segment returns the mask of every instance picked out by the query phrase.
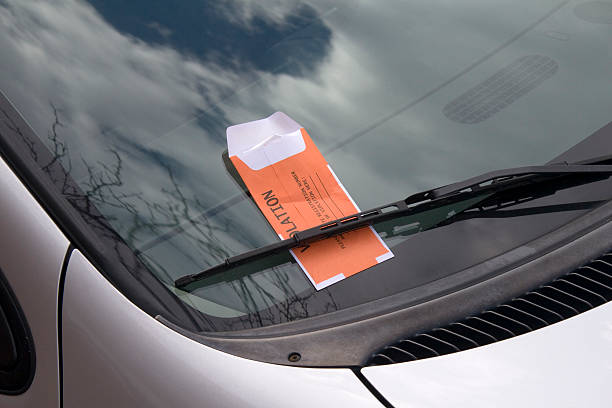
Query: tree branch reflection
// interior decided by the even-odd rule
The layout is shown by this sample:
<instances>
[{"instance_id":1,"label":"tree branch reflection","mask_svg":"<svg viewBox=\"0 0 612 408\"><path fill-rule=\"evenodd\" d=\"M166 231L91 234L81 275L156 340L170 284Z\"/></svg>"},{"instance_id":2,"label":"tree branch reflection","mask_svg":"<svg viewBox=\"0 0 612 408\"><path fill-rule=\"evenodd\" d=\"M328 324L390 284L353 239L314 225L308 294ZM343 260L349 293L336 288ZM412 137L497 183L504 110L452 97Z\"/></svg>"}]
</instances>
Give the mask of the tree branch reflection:
<instances>
[{"instance_id":1,"label":"tree branch reflection","mask_svg":"<svg viewBox=\"0 0 612 408\"><path fill-rule=\"evenodd\" d=\"M224 242L223 236L241 236L241 226L220 211L211 217L204 216L208 207L197 195L188 193L171 165L158 158L153 163L165 176L156 195L147 195L138 184L126 181L128 156L114 145L106 150L107 159L91 161L84 157L77 158L87 173L76 186L72 177L74 156L68 143L60 135L64 127L61 108L51 103L50 107L53 117L45 142L51 153L50 160L39 165L89 225L99 234L110 237L120 237L133 251L147 238L161 235L170 230L179 230L178 239L167 240L164 251L135 251L140 260L163 282L170 287L175 278L187 272L180 266L191 264L203 269L210 264L219 262L237 252ZM240 312L236 318L227 320L226 326L231 330L265 326L300 319L338 309L337 305L329 291L314 292L296 263L250 273L232 280L221 282L204 291L178 295L182 300L205 313L215 313L198 306L196 296ZM28 139L3 111L4 123L21 137L30 150L33 159L40 160L33 140ZM224 299L218 299L219 293L223 293ZM120 252L118 243L114 250ZM135 180L132 174L128 179Z\"/></svg>"}]
</instances>

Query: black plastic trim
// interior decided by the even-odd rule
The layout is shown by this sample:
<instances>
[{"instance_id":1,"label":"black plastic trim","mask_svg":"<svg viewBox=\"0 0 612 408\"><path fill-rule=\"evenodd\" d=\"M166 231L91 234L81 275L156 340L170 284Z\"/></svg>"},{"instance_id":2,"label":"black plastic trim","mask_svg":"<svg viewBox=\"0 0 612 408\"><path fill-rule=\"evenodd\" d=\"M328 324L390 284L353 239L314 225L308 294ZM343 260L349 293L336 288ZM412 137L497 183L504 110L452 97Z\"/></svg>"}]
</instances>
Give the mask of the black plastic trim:
<instances>
[{"instance_id":1,"label":"black plastic trim","mask_svg":"<svg viewBox=\"0 0 612 408\"><path fill-rule=\"evenodd\" d=\"M605 204L553 232L486 261L425 285L356 306L296 321L258 328L222 333L214 325L223 319L208 316L189 307L168 290L146 267L96 210L7 99L0 92L0 153L71 241L118 290L147 313L185 336L228 353L256 360L286 365L343 367L363 365L372 350L389 343L408 332L416 332L435 327L508 299L566 272L597 253L592 251L602 243L583 236L608 222L612 215L612 205ZM563 155L563 160L571 162L588 159L609 150L612 122L575 147L572 154ZM608 245L611 240L611 229L602 227L596 234ZM291 363L286 357L292 353L299 353L302 359ZM422 242L413 249L424 250L427 243ZM406 267L397 261L394 267Z\"/></svg>"},{"instance_id":2,"label":"black plastic trim","mask_svg":"<svg viewBox=\"0 0 612 408\"><path fill-rule=\"evenodd\" d=\"M414 334L401 339L374 352L366 365L370 366L385 365L413 361L471 349L537 330L575 316L602 305L612 300L612 251L608 250L597 258L553 280L494 307L445 326ZM432 341L431 348L432 353L424 353L419 348Z\"/></svg>"},{"instance_id":3,"label":"black plastic trim","mask_svg":"<svg viewBox=\"0 0 612 408\"><path fill-rule=\"evenodd\" d=\"M33 338L25 316L21 308L17 298L10 286L9 282L0 268L0 307L4 313L9 324L9 328L14 338L17 354L17 362L10 370L4 371L0 369L0 394L16 395L24 393L30 386L34 377L36 366L36 356Z\"/></svg>"},{"instance_id":4,"label":"black plastic trim","mask_svg":"<svg viewBox=\"0 0 612 408\"><path fill-rule=\"evenodd\" d=\"M609 202L553 232L504 254L430 284L351 308L295 322L237 332L213 333L195 333L184 330L160 316L155 317L171 328L190 338L222 351L256 360L286 365L318 367L346 367L365 366L372 352L412 333L424 332L454 322L511 299L567 273L597 257L608 249L612 241L612 202ZM289 362L285 357L293 352L301 353L300 362ZM415 299L407 305L406 298Z\"/></svg>"}]
</instances>

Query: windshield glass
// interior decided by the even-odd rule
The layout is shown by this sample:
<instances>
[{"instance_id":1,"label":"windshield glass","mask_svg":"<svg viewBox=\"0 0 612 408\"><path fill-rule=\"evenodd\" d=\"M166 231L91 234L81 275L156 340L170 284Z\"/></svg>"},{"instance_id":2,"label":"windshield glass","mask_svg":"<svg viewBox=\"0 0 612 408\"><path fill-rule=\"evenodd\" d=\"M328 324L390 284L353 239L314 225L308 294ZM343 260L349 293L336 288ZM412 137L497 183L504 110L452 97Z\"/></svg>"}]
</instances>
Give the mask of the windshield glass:
<instances>
[{"instance_id":1,"label":"windshield glass","mask_svg":"<svg viewBox=\"0 0 612 408\"><path fill-rule=\"evenodd\" d=\"M499 168L545 163L608 123L612 113L612 1L427 0L380 2L361 1L185 0L176 5L160 0L72 0L42 1L0 0L0 87L116 231L160 279L171 287L177 277L201 271L228 257L278 240L263 216L227 171L223 161L226 127L284 112L304 126L361 210L377 206L414 193ZM267 322L250 319L240 327L264 325L324 312L352 304L335 299L327 289L328 302L312 311L304 301L314 290L299 268L288 261L259 273L253 265L209 281L191 294L172 289L196 308L217 317L237 317L299 298L284 317ZM401 219L395 224L376 227L392 249L420 227ZM458 212L473 202L445 209Z\"/></svg>"}]
</instances>

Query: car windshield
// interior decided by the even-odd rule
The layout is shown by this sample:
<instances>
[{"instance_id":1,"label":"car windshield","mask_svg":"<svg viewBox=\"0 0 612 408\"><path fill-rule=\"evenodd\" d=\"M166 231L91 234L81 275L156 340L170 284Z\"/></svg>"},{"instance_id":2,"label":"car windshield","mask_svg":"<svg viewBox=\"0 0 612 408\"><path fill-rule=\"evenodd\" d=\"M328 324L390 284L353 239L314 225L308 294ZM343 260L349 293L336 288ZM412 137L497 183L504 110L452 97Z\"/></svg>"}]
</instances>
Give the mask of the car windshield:
<instances>
[{"instance_id":1,"label":"car windshield","mask_svg":"<svg viewBox=\"0 0 612 408\"><path fill-rule=\"evenodd\" d=\"M223 160L228 126L266 117L280 110L303 125L360 208L367 209L425 190L496 169L546 163L609 122L612 117L612 1L423 0L380 2L363 1L185 0L176 5L160 0L72 0L42 1L0 0L0 87L115 230L152 272L184 301L210 315L228 319L245 316L296 300L282 317L244 320L239 328L266 325L322 313L366 301L368 296L345 301L327 289L316 295L328 298L310 311L307 299L315 293L309 281L289 257L261 271L252 265L207 281L198 290L187 292L172 287L176 278L206 269L228 257L279 240L261 213L229 174ZM422 228L430 214L420 220L402 220L377 227L392 250ZM443 210L447 213L474 205L472 200Z\"/></svg>"}]
</instances>

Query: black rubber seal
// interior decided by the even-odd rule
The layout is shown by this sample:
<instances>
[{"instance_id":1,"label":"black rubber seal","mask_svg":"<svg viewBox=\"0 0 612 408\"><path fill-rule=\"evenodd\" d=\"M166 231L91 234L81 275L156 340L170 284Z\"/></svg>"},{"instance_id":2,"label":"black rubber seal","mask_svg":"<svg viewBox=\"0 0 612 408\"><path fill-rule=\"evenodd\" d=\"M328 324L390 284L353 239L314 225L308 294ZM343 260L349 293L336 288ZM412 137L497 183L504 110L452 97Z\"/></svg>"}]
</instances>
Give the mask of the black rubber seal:
<instances>
[{"instance_id":1,"label":"black rubber seal","mask_svg":"<svg viewBox=\"0 0 612 408\"><path fill-rule=\"evenodd\" d=\"M63 404L64 389L63 384L63 299L67 270L72 252L75 248L71 243L66 252L60 273L58 291L57 317L58 349L58 361L59 383L59 406L62 408Z\"/></svg>"},{"instance_id":2,"label":"black rubber seal","mask_svg":"<svg viewBox=\"0 0 612 408\"><path fill-rule=\"evenodd\" d=\"M4 274L0 268L0 306L8 322L9 328L15 341L15 345L17 357L16 362L11 369L4 371L0 369L0 394L16 395L21 394L28 390L34 378L36 365L36 356L33 338L25 316L21 308L17 298Z\"/></svg>"},{"instance_id":3,"label":"black rubber seal","mask_svg":"<svg viewBox=\"0 0 612 408\"><path fill-rule=\"evenodd\" d=\"M375 388L365 376L361 373L360 368L352 368L352 370L357 377L363 384L384 407L389 408L394 408L392 404Z\"/></svg>"}]
</instances>

